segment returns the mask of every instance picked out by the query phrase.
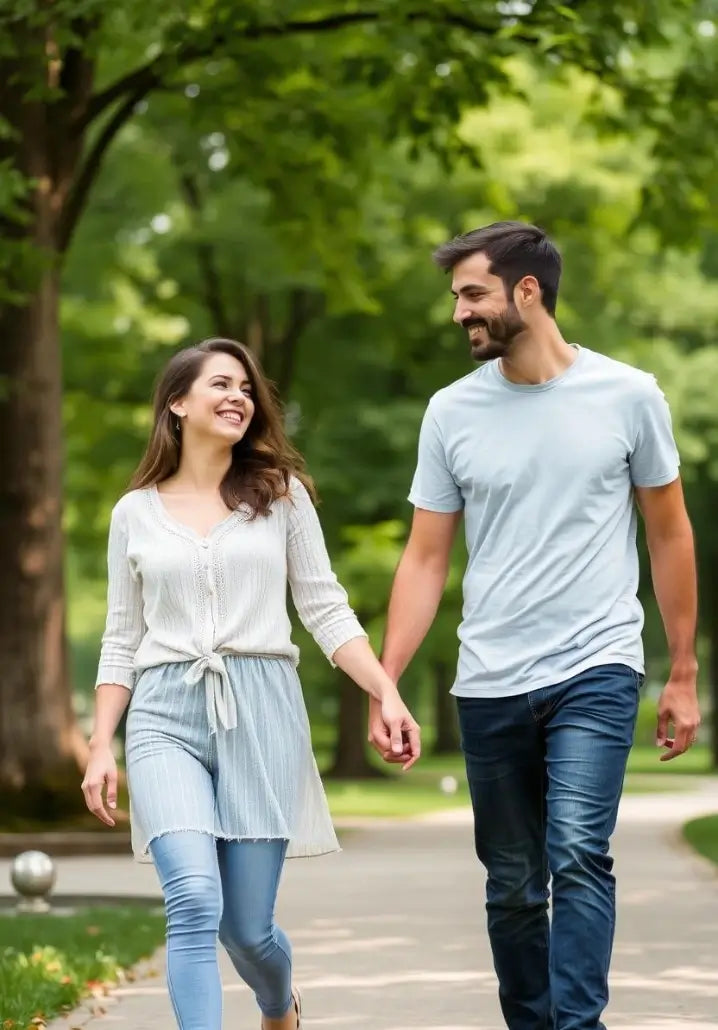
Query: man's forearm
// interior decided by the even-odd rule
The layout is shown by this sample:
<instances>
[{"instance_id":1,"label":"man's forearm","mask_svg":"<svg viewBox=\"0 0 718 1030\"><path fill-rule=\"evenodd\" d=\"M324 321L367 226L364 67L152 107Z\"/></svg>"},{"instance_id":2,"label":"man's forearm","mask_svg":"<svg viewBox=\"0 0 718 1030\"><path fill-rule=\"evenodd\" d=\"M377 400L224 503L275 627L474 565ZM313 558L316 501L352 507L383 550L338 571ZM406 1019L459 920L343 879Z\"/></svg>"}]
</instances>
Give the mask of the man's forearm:
<instances>
[{"instance_id":1,"label":"man's forearm","mask_svg":"<svg viewBox=\"0 0 718 1030\"><path fill-rule=\"evenodd\" d=\"M697 618L697 584L694 542L690 524L669 535L648 540L654 591L665 629L673 674L695 675L696 666L695 645Z\"/></svg>"},{"instance_id":2,"label":"man's forearm","mask_svg":"<svg viewBox=\"0 0 718 1030\"><path fill-rule=\"evenodd\" d=\"M448 563L433 562L429 563L414 558L410 552L405 552L398 567L391 592L384 643L381 658L382 664L393 681L398 681L425 637L435 617L448 574Z\"/></svg>"}]
</instances>

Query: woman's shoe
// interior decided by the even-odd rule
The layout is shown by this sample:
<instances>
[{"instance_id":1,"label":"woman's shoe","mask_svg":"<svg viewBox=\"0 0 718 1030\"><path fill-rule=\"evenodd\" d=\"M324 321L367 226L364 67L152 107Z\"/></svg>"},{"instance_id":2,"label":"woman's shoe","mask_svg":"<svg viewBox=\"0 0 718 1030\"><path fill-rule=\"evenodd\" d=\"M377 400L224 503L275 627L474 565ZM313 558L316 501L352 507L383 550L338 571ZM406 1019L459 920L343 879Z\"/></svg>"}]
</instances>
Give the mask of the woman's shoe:
<instances>
[{"instance_id":1,"label":"woman's shoe","mask_svg":"<svg viewBox=\"0 0 718 1030\"><path fill-rule=\"evenodd\" d=\"M301 995L299 989L293 986L291 994L297 1019L296 1030L301 1030L301 1024L302 1002ZM265 1025L263 1016L260 1025L260 1030L264 1030Z\"/></svg>"},{"instance_id":2,"label":"woman's shoe","mask_svg":"<svg viewBox=\"0 0 718 1030\"><path fill-rule=\"evenodd\" d=\"M294 987L292 990L292 996L297 1017L297 1030L301 1030L301 1025L302 1003L301 994L298 988Z\"/></svg>"}]
</instances>

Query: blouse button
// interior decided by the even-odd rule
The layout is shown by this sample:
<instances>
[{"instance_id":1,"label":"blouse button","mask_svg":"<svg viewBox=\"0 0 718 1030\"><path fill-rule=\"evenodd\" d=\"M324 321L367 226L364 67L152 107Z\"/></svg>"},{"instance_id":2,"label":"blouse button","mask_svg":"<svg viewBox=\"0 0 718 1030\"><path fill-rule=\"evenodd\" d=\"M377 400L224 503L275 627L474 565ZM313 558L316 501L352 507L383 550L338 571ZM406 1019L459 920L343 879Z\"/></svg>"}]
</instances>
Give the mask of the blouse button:
<instances>
[{"instance_id":1,"label":"blouse button","mask_svg":"<svg viewBox=\"0 0 718 1030\"><path fill-rule=\"evenodd\" d=\"M205 539L201 539L201 545L204 549L209 547L209 541Z\"/></svg>"}]
</instances>

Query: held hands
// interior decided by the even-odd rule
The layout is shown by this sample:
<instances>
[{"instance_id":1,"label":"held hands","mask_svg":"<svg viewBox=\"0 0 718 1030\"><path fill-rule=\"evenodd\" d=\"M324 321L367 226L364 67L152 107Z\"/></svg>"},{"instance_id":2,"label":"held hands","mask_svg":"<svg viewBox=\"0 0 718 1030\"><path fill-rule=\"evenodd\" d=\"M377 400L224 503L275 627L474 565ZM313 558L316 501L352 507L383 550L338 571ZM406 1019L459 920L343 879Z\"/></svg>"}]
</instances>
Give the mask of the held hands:
<instances>
[{"instance_id":1,"label":"held hands","mask_svg":"<svg viewBox=\"0 0 718 1030\"><path fill-rule=\"evenodd\" d=\"M394 689L385 693L381 702L372 697L369 702L369 742L385 761L402 765L402 771L406 772L418 759L421 753L420 728L399 695L398 690Z\"/></svg>"},{"instance_id":2,"label":"held hands","mask_svg":"<svg viewBox=\"0 0 718 1030\"><path fill-rule=\"evenodd\" d=\"M659 699L656 741L656 746L667 748L667 752L661 756L661 761L669 761L684 753L695 743L698 728L701 720L697 696L696 684L697 670L693 668L685 672L673 671ZM674 738L668 737L669 725L674 727Z\"/></svg>"},{"instance_id":3,"label":"held hands","mask_svg":"<svg viewBox=\"0 0 718 1030\"><path fill-rule=\"evenodd\" d=\"M82 789L88 809L99 819L110 827L115 826L115 822L103 804L102 790L106 783L106 803L108 808L112 809L116 808L117 800L117 769L115 760L110 744L104 744L91 748L90 757L82 785Z\"/></svg>"}]
</instances>

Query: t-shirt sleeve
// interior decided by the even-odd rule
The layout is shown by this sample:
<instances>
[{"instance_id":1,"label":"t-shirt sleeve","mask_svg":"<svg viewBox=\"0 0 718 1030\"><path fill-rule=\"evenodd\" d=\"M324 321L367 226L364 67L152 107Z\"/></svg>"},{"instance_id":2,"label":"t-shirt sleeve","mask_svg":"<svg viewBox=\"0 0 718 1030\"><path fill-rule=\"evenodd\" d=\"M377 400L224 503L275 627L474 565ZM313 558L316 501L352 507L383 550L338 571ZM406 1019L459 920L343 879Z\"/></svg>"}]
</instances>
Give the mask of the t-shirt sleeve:
<instances>
[{"instance_id":1,"label":"t-shirt sleeve","mask_svg":"<svg viewBox=\"0 0 718 1030\"><path fill-rule=\"evenodd\" d=\"M417 464L408 500L416 507L432 511L449 513L462 510L464 506L461 492L448 466L447 457L440 427L430 403L424 416L420 432Z\"/></svg>"},{"instance_id":2,"label":"t-shirt sleeve","mask_svg":"<svg viewBox=\"0 0 718 1030\"><path fill-rule=\"evenodd\" d=\"M673 434L670 410L664 394L654 377L650 376L649 388L643 390L637 401L635 443L629 458L631 481L636 487L658 487L672 482L678 477L680 460Z\"/></svg>"}]
</instances>

